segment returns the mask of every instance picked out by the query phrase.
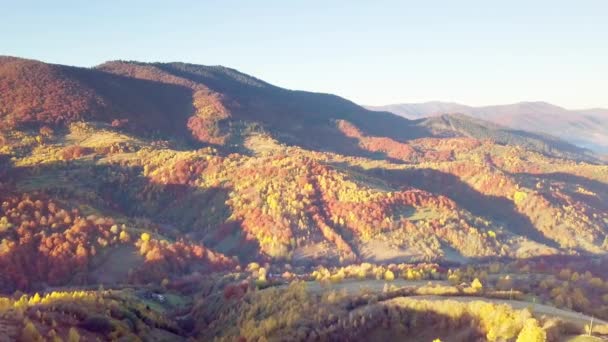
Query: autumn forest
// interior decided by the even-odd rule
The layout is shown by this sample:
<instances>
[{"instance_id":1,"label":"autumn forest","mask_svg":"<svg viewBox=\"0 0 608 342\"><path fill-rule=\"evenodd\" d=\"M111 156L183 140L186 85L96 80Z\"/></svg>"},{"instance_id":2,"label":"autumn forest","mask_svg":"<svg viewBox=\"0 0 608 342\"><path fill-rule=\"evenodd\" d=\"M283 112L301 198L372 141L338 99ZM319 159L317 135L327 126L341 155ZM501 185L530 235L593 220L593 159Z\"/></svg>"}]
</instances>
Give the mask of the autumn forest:
<instances>
[{"instance_id":1,"label":"autumn forest","mask_svg":"<svg viewBox=\"0 0 608 342\"><path fill-rule=\"evenodd\" d=\"M503 128L459 114L410 121L391 113L371 111L338 96L283 89L230 68L178 63L107 62L93 68L80 68L11 57L0 58L0 341L213 341L335 341L339 340L494 341L599 341L608 335L608 165L592 152L548 136Z\"/></svg>"}]
</instances>

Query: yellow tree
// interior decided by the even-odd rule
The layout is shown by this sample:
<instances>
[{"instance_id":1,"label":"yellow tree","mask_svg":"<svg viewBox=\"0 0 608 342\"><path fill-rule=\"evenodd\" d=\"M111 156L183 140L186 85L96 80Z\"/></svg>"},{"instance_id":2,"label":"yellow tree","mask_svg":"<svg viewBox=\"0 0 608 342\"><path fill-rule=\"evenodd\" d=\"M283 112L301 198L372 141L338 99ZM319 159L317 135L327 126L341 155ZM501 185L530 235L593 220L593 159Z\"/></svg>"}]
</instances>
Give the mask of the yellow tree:
<instances>
[{"instance_id":1,"label":"yellow tree","mask_svg":"<svg viewBox=\"0 0 608 342\"><path fill-rule=\"evenodd\" d=\"M44 341L44 338L41 336L36 327L32 322L28 320L25 324L23 329L21 335L22 340L27 341Z\"/></svg>"},{"instance_id":2,"label":"yellow tree","mask_svg":"<svg viewBox=\"0 0 608 342\"><path fill-rule=\"evenodd\" d=\"M477 291L479 291L483 288L483 284L481 282L478 278L475 278L471 283L471 287Z\"/></svg>"},{"instance_id":3,"label":"yellow tree","mask_svg":"<svg viewBox=\"0 0 608 342\"><path fill-rule=\"evenodd\" d=\"M119 238L121 242L125 243L130 241L130 236L127 231L123 230L122 230L119 235Z\"/></svg>"},{"instance_id":4,"label":"yellow tree","mask_svg":"<svg viewBox=\"0 0 608 342\"><path fill-rule=\"evenodd\" d=\"M537 321L533 318L526 320L523 328L519 334L516 342L544 342L547 340L546 336L546 332L539 326Z\"/></svg>"},{"instance_id":5,"label":"yellow tree","mask_svg":"<svg viewBox=\"0 0 608 342\"><path fill-rule=\"evenodd\" d=\"M145 232L141 234L140 238L143 242L147 242L150 241L151 236L150 235L150 234Z\"/></svg>"},{"instance_id":6,"label":"yellow tree","mask_svg":"<svg viewBox=\"0 0 608 342\"><path fill-rule=\"evenodd\" d=\"M72 326L69 330L68 335L68 342L79 342L80 340L80 336L76 329L73 327Z\"/></svg>"}]
</instances>

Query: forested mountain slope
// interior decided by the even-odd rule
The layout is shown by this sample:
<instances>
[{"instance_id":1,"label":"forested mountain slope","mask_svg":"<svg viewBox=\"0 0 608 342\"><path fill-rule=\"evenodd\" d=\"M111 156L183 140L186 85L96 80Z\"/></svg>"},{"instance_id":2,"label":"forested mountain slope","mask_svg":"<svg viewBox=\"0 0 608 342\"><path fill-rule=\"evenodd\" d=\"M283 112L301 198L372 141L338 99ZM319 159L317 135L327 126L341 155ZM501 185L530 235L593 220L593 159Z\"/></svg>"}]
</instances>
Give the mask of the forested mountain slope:
<instances>
[{"instance_id":1,"label":"forested mountain slope","mask_svg":"<svg viewBox=\"0 0 608 342\"><path fill-rule=\"evenodd\" d=\"M283 89L228 68L175 63L108 62L90 70L2 56L0 64L0 294L0 340L197 340L330 339L413 339L508 340L578 335L587 331L608 334L608 326L599 319L591 329L585 326L592 316L608 320L608 279L605 274L608 246L608 167L583 150L549 136L514 130L462 115L446 115L428 119L408 120L387 112L372 112L338 96ZM450 301L436 296L455 296Z\"/></svg>"},{"instance_id":2,"label":"forested mountain slope","mask_svg":"<svg viewBox=\"0 0 608 342\"><path fill-rule=\"evenodd\" d=\"M502 257L520 258L552 254L603 254L608 246L608 167L581 161L586 157L570 145L551 138L506 130L459 115L412 122L392 114L371 112L337 96L282 89L228 68L175 63L109 62L92 69L45 64L41 62L4 57L0 61L1 135L2 219L0 263L14 272L1 278L5 288L26 288L42 283L61 284L86 280L88 272L104 265L98 254L108 258L121 249L140 250L141 258L132 259L131 271L115 275L130 280L191 272L208 260L208 267L229 267L243 261L276 260L298 264L331 263L436 260L463 262ZM77 265L82 274L74 279L65 265ZM40 258L53 262L51 255L61 259L53 265L38 265ZM156 273L139 271L148 263L155 266ZM155 264L165 252L161 267Z\"/></svg>"},{"instance_id":3,"label":"forested mountain slope","mask_svg":"<svg viewBox=\"0 0 608 342\"><path fill-rule=\"evenodd\" d=\"M359 260L462 260L498 257L519 257L559 253L603 253L607 247L606 166L561 159L555 155L585 158L577 148L549 137L511 131L463 116L444 116L427 120L409 121L388 113L374 113L336 96L282 89L231 69L178 63L108 62L94 69L75 68L7 57L2 59L2 151L10 165L3 166L5 193L13 201L41 195L40 201L64 201L69 211L83 204L105 218L117 215L137 228L136 219L146 218L165 237L176 239L186 238L223 254L246 260L265 258L308 262L319 258L340 262ZM24 224L18 207L4 212L12 227Z\"/></svg>"}]
</instances>

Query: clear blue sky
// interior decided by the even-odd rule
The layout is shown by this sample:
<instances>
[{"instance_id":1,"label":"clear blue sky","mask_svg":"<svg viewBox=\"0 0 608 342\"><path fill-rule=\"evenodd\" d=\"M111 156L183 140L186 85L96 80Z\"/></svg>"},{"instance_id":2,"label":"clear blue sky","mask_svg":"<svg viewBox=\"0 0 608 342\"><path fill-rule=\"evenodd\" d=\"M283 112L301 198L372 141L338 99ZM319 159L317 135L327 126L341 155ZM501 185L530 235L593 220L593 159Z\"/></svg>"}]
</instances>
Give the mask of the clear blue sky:
<instances>
[{"instance_id":1,"label":"clear blue sky","mask_svg":"<svg viewBox=\"0 0 608 342\"><path fill-rule=\"evenodd\" d=\"M36 1L3 1L0 11L0 54L11 55L70 65L92 66L107 60L120 59L147 61L181 61L211 65L219 64L232 67L283 87L334 93L363 104L380 104L434 100L454 101L472 105L497 104L528 100L544 100L570 108L608 107L608 0L466 1L354 1L169 1L88 1Z\"/></svg>"}]
</instances>

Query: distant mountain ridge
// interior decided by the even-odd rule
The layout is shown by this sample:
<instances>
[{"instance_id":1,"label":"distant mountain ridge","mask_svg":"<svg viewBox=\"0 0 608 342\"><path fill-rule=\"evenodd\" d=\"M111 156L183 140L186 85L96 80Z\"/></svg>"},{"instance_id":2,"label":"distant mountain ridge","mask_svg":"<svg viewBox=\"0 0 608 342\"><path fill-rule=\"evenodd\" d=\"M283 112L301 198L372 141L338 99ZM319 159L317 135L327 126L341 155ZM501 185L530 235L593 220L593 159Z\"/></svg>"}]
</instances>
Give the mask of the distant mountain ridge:
<instances>
[{"instance_id":1,"label":"distant mountain ridge","mask_svg":"<svg viewBox=\"0 0 608 342\"><path fill-rule=\"evenodd\" d=\"M388 111L410 119L417 119L453 113L460 113L515 129L543 133L558 137L581 147L590 149L599 153L608 153L608 109L597 108L578 110L569 110L543 101L531 102L521 102L512 104L475 107L449 102L432 101L423 103L409 103L380 106L366 106L367 109Z\"/></svg>"}]
</instances>

